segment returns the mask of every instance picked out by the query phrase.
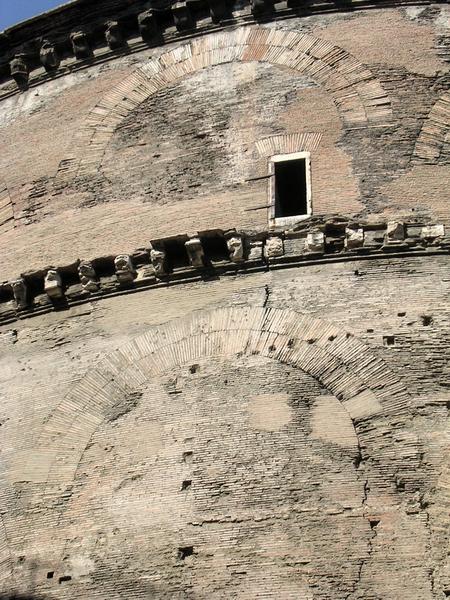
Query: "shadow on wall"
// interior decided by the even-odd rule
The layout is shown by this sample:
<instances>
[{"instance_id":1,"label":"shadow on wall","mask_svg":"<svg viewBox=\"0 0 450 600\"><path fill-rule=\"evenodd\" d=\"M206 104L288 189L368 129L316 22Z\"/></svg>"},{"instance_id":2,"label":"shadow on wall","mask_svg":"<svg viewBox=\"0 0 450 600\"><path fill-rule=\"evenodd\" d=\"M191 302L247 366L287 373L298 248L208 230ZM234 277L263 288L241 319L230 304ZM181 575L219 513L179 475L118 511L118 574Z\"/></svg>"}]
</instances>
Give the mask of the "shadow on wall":
<instances>
[{"instance_id":1,"label":"shadow on wall","mask_svg":"<svg viewBox=\"0 0 450 600\"><path fill-rule=\"evenodd\" d=\"M0 600L45 600L43 596L38 595L24 594L0 594Z\"/></svg>"}]
</instances>

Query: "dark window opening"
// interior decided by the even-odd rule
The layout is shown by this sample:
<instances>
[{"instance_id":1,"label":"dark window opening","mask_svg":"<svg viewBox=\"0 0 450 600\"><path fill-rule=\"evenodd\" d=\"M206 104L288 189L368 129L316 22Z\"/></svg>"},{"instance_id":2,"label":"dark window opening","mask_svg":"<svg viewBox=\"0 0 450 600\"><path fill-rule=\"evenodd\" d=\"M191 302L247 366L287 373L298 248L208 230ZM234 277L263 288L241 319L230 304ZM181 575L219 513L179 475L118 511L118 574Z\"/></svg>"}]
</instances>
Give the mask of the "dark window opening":
<instances>
[{"instance_id":1,"label":"dark window opening","mask_svg":"<svg viewBox=\"0 0 450 600\"><path fill-rule=\"evenodd\" d=\"M294 159L284 161L274 162L275 192L275 218L280 218L293 216L308 215L306 159Z\"/></svg>"},{"instance_id":2,"label":"dark window opening","mask_svg":"<svg viewBox=\"0 0 450 600\"><path fill-rule=\"evenodd\" d=\"M47 571L47 579L53 579L54 575L54 572L53 571L49 571L48 573Z\"/></svg>"}]
</instances>

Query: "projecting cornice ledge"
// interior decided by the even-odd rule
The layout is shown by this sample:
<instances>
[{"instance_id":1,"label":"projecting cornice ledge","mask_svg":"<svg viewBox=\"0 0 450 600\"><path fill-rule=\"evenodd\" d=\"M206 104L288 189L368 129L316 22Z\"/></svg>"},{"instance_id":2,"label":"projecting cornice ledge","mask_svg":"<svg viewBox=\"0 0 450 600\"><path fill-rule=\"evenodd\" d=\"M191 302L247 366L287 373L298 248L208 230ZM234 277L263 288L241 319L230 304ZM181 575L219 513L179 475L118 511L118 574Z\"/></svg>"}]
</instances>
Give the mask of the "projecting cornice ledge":
<instances>
[{"instance_id":1,"label":"projecting cornice ledge","mask_svg":"<svg viewBox=\"0 0 450 600\"><path fill-rule=\"evenodd\" d=\"M78 0L19 24L0 33L0 100L28 89L52 78L59 77L95 64L115 59L118 55L142 51L143 49L232 27L238 24L274 21L323 13L342 12L413 5L430 5L429 0L289 0L245 0L236 4L227 0L154 0L150 2L146 0L96 0Z\"/></svg>"},{"instance_id":2,"label":"projecting cornice ledge","mask_svg":"<svg viewBox=\"0 0 450 600\"><path fill-rule=\"evenodd\" d=\"M320 223L311 221L289 231L268 231L255 235L235 231L211 230L154 240L146 247L129 254L74 261L71 265L46 267L39 270L25 273L13 280L0 284L0 325L54 310L63 310L84 302L99 300L104 297L188 282L207 280L213 277L288 267L367 259L374 260L397 256L426 256L450 253L450 239L442 224L407 223L394 221L369 224L341 219L334 219Z\"/></svg>"}]
</instances>

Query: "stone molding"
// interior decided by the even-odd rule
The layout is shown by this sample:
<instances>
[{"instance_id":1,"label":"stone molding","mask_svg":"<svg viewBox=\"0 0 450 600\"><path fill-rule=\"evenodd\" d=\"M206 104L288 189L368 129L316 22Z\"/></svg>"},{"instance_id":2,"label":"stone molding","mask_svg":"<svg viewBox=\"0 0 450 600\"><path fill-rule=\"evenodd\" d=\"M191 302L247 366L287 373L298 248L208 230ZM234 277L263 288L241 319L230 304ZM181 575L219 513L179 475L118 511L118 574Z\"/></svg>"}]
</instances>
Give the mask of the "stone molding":
<instances>
[{"instance_id":1,"label":"stone molding","mask_svg":"<svg viewBox=\"0 0 450 600\"><path fill-rule=\"evenodd\" d=\"M323 222L313 218L298 223L297 230L284 231L275 229L250 235L244 232L213 230L175 236L151 241L148 246L129 254L72 261L70 265L50 266L28 272L0 285L0 323L9 323L21 318L26 318L53 310L60 310L78 304L117 294L198 280L203 275L235 274L237 269L246 272L276 268L367 258L378 259L393 254L442 252L449 253L450 243L443 225L398 222L394 221L371 224L349 221L342 218L333 219ZM171 264L172 253L185 256L185 264L174 268ZM215 250L210 252L211 243Z\"/></svg>"},{"instance_id":2,"label":"stone molding","mask_svg":"<svg viewBox=\"0 0 450 600\"><path fill-rule=\"evenodd\" d=\"M356 128L390 123L392 116L391 103L381 84L371 71L343 49L309 34L279 29L250 26L196 38L148 61L105 95L90 112L72 144L72 148L62 161L57 177L61 176L63 181L77 175L85 176L94 175L101 166L105 151L117 127L130 113L151 96L182 78L209 67L232 62L264 62L290 69L309 77L321 85L330 93L347 128Z\"/></svg>"},{"instance_id":3,"label":"stone molding","mask_svg":"<svg viewBox=\"0 0 450 600\"><path fill-rule=\"evenodd\" d=\"M450 91L448 91L439 98L430 111L427 118L424 123L417 139L414 151L413 158L427 163L436 164L439 160L445 143L450 143L448 137L450 134Z\"/></svg>"}]
</instances>

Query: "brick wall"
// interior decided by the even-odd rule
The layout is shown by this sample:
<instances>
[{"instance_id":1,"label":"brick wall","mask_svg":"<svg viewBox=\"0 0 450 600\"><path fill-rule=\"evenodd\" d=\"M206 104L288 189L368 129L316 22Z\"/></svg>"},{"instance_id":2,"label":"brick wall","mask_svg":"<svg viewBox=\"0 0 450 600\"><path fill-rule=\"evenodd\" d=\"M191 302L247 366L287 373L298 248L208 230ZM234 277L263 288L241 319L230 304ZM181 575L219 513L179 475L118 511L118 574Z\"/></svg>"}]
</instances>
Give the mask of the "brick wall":
<instances>
[{"instance_id":1,"label":"brick wall","mask_svg":"<svg viewBox=\"0 0 450 600\"><path fill-rule=\"evenodd\" d=\"M26 271L42 284L46 265L73 265L64 272L70 304L30 302L23 311L3 295L0 302L13 322L0 325L0 597L40 600L266 598L317 600L434 600L450 596L449 531L450 473L448 341L450 333L448 240L443 233L425 242L420 238L424 222L448 223L448 66L442 42L449 14L443 4L298 17L208 34L107 60L49 81L2 101L0 176L2 279L9 280ZM304 255L306 230L284 238L285 256L200 270L182 268L148 286L120 286L103 261L99 293L81 296L75 261L79 258L109 257L148 246L149 240L204 230L235 228L267 238L267 160L273 153L311 151L315 228L332 214L366 222L365 245L339 252L345 236L342 224L333 243L333 221L326 231L326 254ZM385 240L385 220L408 218L407 240ZM378 251L369 247L378 232Z\"/></svg>"},{"instance_id":2,"label":"brick wall","mask_svg":"<svg viewBox=\"0 0 450 600\"><path fill-rule=\"evenodd\" d=\"M213 34L202 37L192 48L206 63L231 63L203 68L189 67L191 74L183 77L185 43L178 43L115 60L42 85L18 96L4 100L2 139L9 152L2 153L2 177L9 196L7 218L0 241L6 250L2 269L6 279L15 272L44 264L67 262L83 256L118 253L146 243L151 228L153 238L213 227L238 227L256 230L267 226L267 181L246 183L246 179L266 173L266 160L254 152L257 144L273 135L314 133L322 135L312 155L313 203L315 214L376 215L380 214L448 220L447 204L441 174L446 169L445 133L449 125L443 97L448 86L448 70L438 46L448 18L445 6L431 9L414 8L316 16L269 25L279 31L278 37L267 38L267 27L257 27L242 47L238 33L225 32L217 43ZM142 83L142 77L149 78L150 58L160 56L167 66L178 60L179 73L164 71L168 84ZM329 44L315 51L312 65L297 64L282 46L290 42L297 46ZM346 71L362 69L356 80L368 78L367 89L356 87L347 97L341 93ZM204 50L217 44L229 44L230 58L209 54ZM332 58L322 59L326 51L344 61L339 69ZM123 102L116 114L105 115L116 102ZM295 43L283 37L283 31L295 32ZM440 166L429 164L429 147L433 148L433 158ZM117 236L108 233L120 228L120 248ZM140 67L143 76L128 75ZM321 63L326 76L316 74ZM361 112L374 115L365 122ZM428 133L419 137L424 123ZM98 235L92 236L93 224Z\"/></svg>"},{"instance_id":3,"label":"brick wall","mask_svg":"<svg viewBox=\"0 0 450 600\"><path fill-rule=\"evenodd\" d=\"M448 590L445 568L447 536L442 528L448 504L444 467L447 448L448 367L445 355L448 338L448 259L419 257L285 269L117 297L34 318L2 330L2 384L3 483L8 509L3 516L10 557L5 557L4 587L49 598L157 597L324 598L358 597L393 598L405 593L418 598L433 598L433 590ZM226 337L201 341L195 333L221 329ZM235 307L235 316L221 316L221 307ZM184 330L193 332L192 344L186 344ZM246 343L246 326L255 332ZM146 347L150 358L138 362ZM150 337L133 345L149 329ZM121 354L104 357L118 347ZM157 325L169 320L168 328Z\"/></svg>"}]
</instances>

